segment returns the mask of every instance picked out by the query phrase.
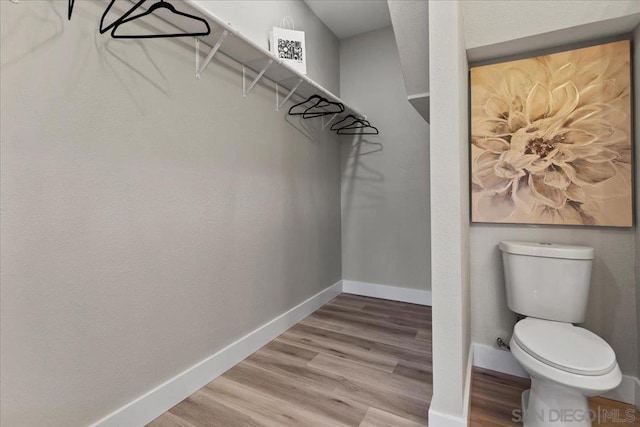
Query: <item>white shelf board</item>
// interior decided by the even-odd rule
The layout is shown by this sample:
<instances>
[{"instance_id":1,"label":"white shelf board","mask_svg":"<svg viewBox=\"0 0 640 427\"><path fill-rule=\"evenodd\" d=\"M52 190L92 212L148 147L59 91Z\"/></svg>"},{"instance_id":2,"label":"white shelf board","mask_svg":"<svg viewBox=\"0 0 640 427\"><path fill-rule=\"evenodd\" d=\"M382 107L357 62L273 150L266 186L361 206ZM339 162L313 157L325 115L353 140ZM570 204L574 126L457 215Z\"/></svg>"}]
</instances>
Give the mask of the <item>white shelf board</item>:
<instances>
[{"instance_id":1,"label":"white shelf board","mask_svg":"<svg viewBox=\"0 0 640 427\"><path fill-rule=\"evenodd\" d=\"M211 28L211 35L199 37L200 41L212 48L226 29L229 33L220 47L219 52L242 64L256 74L264 67L269 60L273 60L273 64L268 68L263 77L277 83L282 89L282 93L288 93L301 78L303 81L296 90L295 94L301 99L305 99L316 93L332 101L342 103L345 108L345 114L350 113L362 118L366 118L366 116L354 108L347 105L344 101L316 82L285 64L273 54L246 37L233 27L193 0L164 0L165 2L172 3L179 11L202 17L207 20ZM194 23L189 20L184 20L180 22L174 21L165 14L161 17L185 32L194 32L198 30L198 23ZM203 49L204 56L208 53L207 49ZM248 79L252 79L254 75L248 75ZM193 28L188 27L195 24Z\"/></svg>"}]
</instances>

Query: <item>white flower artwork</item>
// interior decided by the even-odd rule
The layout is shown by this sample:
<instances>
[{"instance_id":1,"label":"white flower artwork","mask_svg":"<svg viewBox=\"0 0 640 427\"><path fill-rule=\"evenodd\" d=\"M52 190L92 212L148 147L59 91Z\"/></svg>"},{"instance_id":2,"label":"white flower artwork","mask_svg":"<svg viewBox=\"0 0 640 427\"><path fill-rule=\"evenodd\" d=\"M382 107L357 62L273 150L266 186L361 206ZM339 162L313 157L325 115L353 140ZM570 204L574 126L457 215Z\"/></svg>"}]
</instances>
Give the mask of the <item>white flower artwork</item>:
<instances>
[{"instance_id":1,"label":"white flower artwork","mask_svg":"<svg viewBox=\"0 0 640 427\"><path fill-rule=\"evenodd\" d=\"M479 222L611 226L632 227L632 178L630 41L616 42L526 59L475 67L470 70L471 102L471 164L472 222Z\"/></svg>"}]
</instances>

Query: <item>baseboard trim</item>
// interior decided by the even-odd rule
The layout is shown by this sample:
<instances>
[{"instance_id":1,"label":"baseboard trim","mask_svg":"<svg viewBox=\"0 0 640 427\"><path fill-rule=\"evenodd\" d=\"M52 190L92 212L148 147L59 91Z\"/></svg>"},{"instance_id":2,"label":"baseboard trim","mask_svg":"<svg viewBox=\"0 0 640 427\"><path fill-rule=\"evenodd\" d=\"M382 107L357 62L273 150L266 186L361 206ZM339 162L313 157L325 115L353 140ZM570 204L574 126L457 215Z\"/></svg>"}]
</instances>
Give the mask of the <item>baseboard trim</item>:
<instances>
[{"instance_id":1,"label":"baseboard trim","mask_svg":"<svg viewBox=\"0 0 640 427\"><path fill-rule=\"evenodd\" d=\"M345 293L371 297L428 306L432 305L431 291L407 288L395 286L378 284L347 280L343 280L343 292Z\"/></svg>"},{"instance_id":2,"label":"baseboard trim","mask_svg":"<svg viewBox=\"0 0 640 427\"><path fill-rule=\"evenodd\" d=\"M468 421L469 415L471 395L471 391L472 373L475 350L473 344L469 348L467 364L466 375L465 387L463 399L463 418Z\"/></svg>"},{"instance_id":3,"label":"baseboard trim","mask_svg":"<svg viewBox=\"0 0 640 427\"><path fill-rule=\"evenodd\" d=\"M342 292L342 282L340 281L313 296L202 361L193 366L93 424L92 427L105 427L145 425L169 409L228 370L337 296Z\"/></svg>"},{"instance_id":4,"label":"baseboard trim","mask_svg":"<svg viewBox=\"0 0 640 427\"><path fill-rule=\"evenodd\" d=\"M460 417L449 414L445 414L436 410L431 406L428 412L428 425L431 427L467 427L469 424L469 418L472 372L474 348L470 346L468 354L466 372L466 378L464 386L463 407L462 416Z\"/></svg>"},{"instance_id":5,"label":"baseboard trim","mask_svg":"<svg viewBox=\"0 0 640 427\"><path fill-rule=\"evenodd\" d=\"M627 403L638 407L638 403L640 386L640 382L638 378L627 375L623 375L621 384L615 389L602 395L602 397Z\"/></svg>"},{"instance_id":6,"label":"baseboard trim","mask_svg":"<svg viewBox=\"0 0 640 427\"><path fill-rule=\"evenodd\" d=\"M495 348L480 344L474 344L474 366L524 378L530 377L513 356L511 352ZM615 389L602 395L602 397L634 405L639 408L640 390L640 382L638 378L627 375L623 375L621 384Z\"/></svg>"},{"instance_id":7,"label":"baseboard trim","mask_svg":"<svg viewBox=\"0 0 640 427\"><path fill-rule=\"evenodd\" d=\"M429 427L468 427L468 420L464 417L455 417L448 414L441 413L430 408L428 414L428 423Z\"/></svg>"},{"instance_id":8,"label":"baseboard trim","mask_svg":"<svg viewBox=\"0 0 640 427\"><path fill-rule=\"evenodd\" d=\"M502 350L480 344L473 344L474 354L473 365L478 367L503 373L524 378L529 378L528 373L524 370L513 356L511 352L504 350Z\"/></svg>"}]
</instances>

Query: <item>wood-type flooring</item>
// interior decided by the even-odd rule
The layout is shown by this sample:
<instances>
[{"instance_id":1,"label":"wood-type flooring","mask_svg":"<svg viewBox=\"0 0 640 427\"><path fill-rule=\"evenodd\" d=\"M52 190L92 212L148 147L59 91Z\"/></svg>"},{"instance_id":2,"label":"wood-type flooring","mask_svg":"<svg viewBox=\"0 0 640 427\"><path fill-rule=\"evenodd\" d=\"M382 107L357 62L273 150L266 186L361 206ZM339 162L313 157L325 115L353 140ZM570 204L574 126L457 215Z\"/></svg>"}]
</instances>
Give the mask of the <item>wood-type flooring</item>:
<instances>
[{"instance_id":1,"label":"wood-type flooring","mask_svg":"<svg viewBox=\"0 0 640 427\"><path fill-rule=\"evenodd\" d=\"M494 427L523 426L518 420L522 417L521 406L521 393L530 387L530 380L480 368L474 368L471 389L469 420L470 427ZM631 405L600 397L589 398L589 404L593 421L593 427L640 427L640 412ZM549 418L558 418L558 414L550 414Z\"/></svg>"},{"instance_id":2,"label":"wood-type flooring","mask_svg":"<svg viewBox=\"0 0 640 427\"><path fill-rule=\"evenodd\" d=\"M395 427L426 426L432 392L431 313L430 307L346 294L342 294L237 365L150 423L150 427L234 427L327 426ZM518 421L521 393L530 386L529 380L474 367L471 388L469 425L473 427L522 426ZM590 399L590 405L597 415L593 425L597 427L640 426L640 414L633 406L598 397Z\"/></svg>"},{"instance_id":3,"label":"wood-type flooring","mask_svg":"<svg viewBox=\"0 0 640 427\"><path fill-rule=\"evenodd\" d=\"M249 357L150 423L150 427L220 427L343 426L377 427L382 426L408 427L425 425L432 392L431 307L345 294L341 294Z\"/></svg>"}]
</instances>

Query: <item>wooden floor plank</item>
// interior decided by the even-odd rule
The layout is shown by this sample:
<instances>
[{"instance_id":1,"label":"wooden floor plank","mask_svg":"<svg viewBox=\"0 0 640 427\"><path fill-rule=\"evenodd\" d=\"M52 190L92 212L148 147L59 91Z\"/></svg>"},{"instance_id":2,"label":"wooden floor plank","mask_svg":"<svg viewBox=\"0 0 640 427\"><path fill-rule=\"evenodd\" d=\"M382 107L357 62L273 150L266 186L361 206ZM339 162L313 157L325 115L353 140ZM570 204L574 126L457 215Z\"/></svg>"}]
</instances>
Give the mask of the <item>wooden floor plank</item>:
<instances>
[{"instance_id":1,"label":"wooden floor plank","mask_svg":"<svg viewBox=\"0 0 640 427\"><path fill-rule=\"evenodd\" d=\"M420 423L408 420L378 409L376 408L370 408L365 416L365 417L359 427L417 427L426 426L426 423Z\"/></svg>"},{"instance_id":2,"label":"wooden floor plank","mask_svg":"<svg viewBox=\"0 0 640 427\"><path fill-rule=\"evenodd\" d=\"M224 374L225 377L244 385L258 390L263 393L268 394L297 406L302 407L320 416L324 416L328 419L333 420L337 423L349 425L358 425L366 413L367 406L349 400L345 398L336 398L333 393L319 388L310 388L301 382L272 371L244 363L241 363Z\"/></svg>"},{"instance_id":3,"label":"wooden floor plank","mask_svg":"<svg viewBox=\"0 0 640 427\"><path fill-rule=\"evenodd\" d=\"M363 384L350 386L345 384L337 387L334 392L337 397L342 397L389 412L406 419L418 422L426 422L428 415L429 404L431 397L431 392L427 393L420 399L405 394Z\"/></svg>"},{"instance_id":4,"label":"wooden floor plank","mask_svg":"<svg viewBox=\"0 0 640 427\"><path fill-rule=\"evenodd\" d=\"M411 336L407 335L403 336L398 336L391 332L383 330L377 330L372 327L362 327L346 321L332 317L312 315L301 321L301 324L357 337L360 337L374 342L392 345L404 348L419 350L425 350L424 342L417 342L413 339L415 335Z\"/></svg>"},{"instance_id":5,"label":"wooden floor plank","mask_svg":"<svg viewBox=\"0 0 640 427\"><path fill-rule=\"evenodd\" d=\"M170 412L166 412L151 422L148 426L151 427L195 427L194 425L175 415Z\"/></svg>"},{"instance_id":6,"label":"wooden floor plank","mask_svg":"<svg viewBox=\"0 0 640 427\"><path fill-rule=\"evenodd\" d=\"M332 373L336 373L339 375L349 379L363 381L373 387L383 387L391 391L420 399L430 393L431 385L412 378L405 377L391 373L384 372L364 366L352 361L338 358L324 354L320 354L308 363L309 366Z\"/></svg>"},{"instance_id":7,"label":"wooden floor plank","mask_svg":"<svg viewBox=\"0 0 640 427\"><path fill-rule=\"evenodd\" d=\"M395 325L387 321L387 319L378 317L354 315L332 310L331 308L322 308L309 316L316 319L329 321L341 324L345 324L351 327L374 332L379 333L383 332L398 337L402 337L415 338L418 331L417 328Z\"/></svg>"},{"instance_id":8,"label":"wooden floor plank","mask_svg":"<svg viewBox=\"0 0 640 427\"><path fill-rule=\"evenodd\" d=\"M168 411L174 415L195 426L228 427L260 427L259 423L248 415L242 412L232 409L209 398L205 393L198 391Z\"/></svg>"},{"instance_id":9,"label":"wooden floor plank","mask_svg":"<svg viewBox=\"0 0 640 427\"><path fill-rule=\"evenodd\" d=\"M320 337L311 337L298 334L294 331L289 331L277 338L277 341L285 343L309 350L355 361L368 366L381 370L389 372L393 372L399 361L397 357L387 355L372 351L368 349L363 349L353 346L344 345L328 339L324 339Z\"/></svg>"},{"instance_id":10,"label":"wooden floor plank","mask_svg":"<svg viewBox=\"0 0 640 427\"><path fill-rule=\"evenodd\" d=\"M240 412L248 414L262 425L272 427L278 427L282 426L295 427L310 425L331 427L337 425L335 420L329 420L288 402L260 392L253 388L244 386L226 378L222 377L203 388L215 400Z\"/></svg>"},{"instance_id":11,"label":"wooden floor plank","mask_svg":"<svg viewBox=\"0 0 640 427\"><path fill-rule=\"evenodd\" d=\"M242 362L256 367L266 369L274 373L287 378L297 383L302 383L313 389L322 389L330 392L336 388L342 380L340 376L325 372L309 367L307 361L293 360L282 360L276 354L265 351L259 351Z\"/></svg>"},{"instance_id":12,"label":"wooden floor plank","mask_svg":"<svg viewBox=\"0 0 640 427\"><path fill-rule=\"evenodd\" d=\"M518 422L518 417L521 413L521 393L530 387L530 380L479 368L473 368L471 389L469 423L471 427L489 426L510 427L523 425ZM605 419L596 417L593 422L594 427L640 426L640 412L631 405L598 397L588 399L590 408L596 414L618 414L618 420Z\"/></svg>"},{"instance_id":13,"label":"wooden floor plank","mask_svg":"<svg viewBox=\"0 0 640 427\"><path fill-rule=\"evenodd\" d=\"M422 382L427 384L431 384L433 375L432 368L431 364L419 365L404 361L399 361L399 362L393 371L394 374L407 377L408 378L416 379Z\"/></svg>"}]
</instances>

